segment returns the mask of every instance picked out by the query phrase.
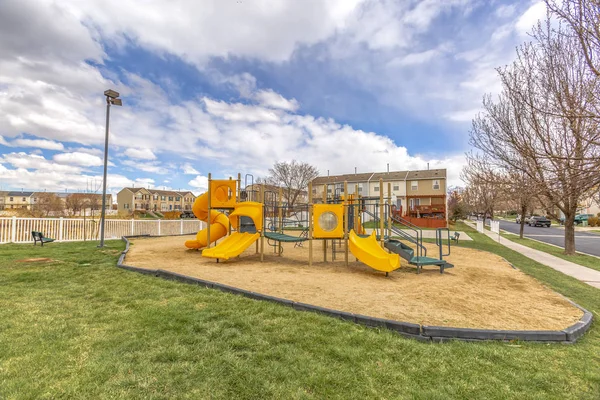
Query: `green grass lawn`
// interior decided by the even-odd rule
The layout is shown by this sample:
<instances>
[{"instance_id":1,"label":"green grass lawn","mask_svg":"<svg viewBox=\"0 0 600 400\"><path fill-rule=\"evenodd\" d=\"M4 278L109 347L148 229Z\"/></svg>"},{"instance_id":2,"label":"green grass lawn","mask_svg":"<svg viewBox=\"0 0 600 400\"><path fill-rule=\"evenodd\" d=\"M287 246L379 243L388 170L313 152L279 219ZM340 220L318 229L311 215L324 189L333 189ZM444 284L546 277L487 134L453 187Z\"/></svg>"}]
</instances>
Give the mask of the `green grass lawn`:
<instances>
[{"instance_id":1,"label":"green grass lawn","mask_svg":"<svg viewBox=\"0 0 600 400\"><path fill-rule=\"evenodd\" d=\"M600 395L600 332L597 322L576 345L549 345L530 343L464 343L429 344L403 338L386 330L371 329L312 313L299 312L287 307L117 269L114 265L124 244L110 240L108 249L98 250L95 243L54 243L43 247L28 245L2 245L0 249L0 399L45 399L66 398L95 399L168 399L181 398L266 399L379 398L398 399L598 399ZM459 223L456 229L465 230L476 240L461 242L461 246L491 250L556 290L568 296L598 316L600 297L597 290L513 252ZM49 257L51 262L23 262L19 259Z\"/></svg>"},{"instance_id":2,"label":"green grass lawn","mask_svg":"<svg viewBox=\"0 0 600 400\"><path fill-rule=\"evenodd\" d=\"M600 271L600 258L595 257L579 253L573 256L566 256L563 249L555 246L550 245L526 238L520 239L518 235L508 234L500 234L504 237L512 241L534 249L548 253L565 260Z\"/></svg>"}]
</instances>

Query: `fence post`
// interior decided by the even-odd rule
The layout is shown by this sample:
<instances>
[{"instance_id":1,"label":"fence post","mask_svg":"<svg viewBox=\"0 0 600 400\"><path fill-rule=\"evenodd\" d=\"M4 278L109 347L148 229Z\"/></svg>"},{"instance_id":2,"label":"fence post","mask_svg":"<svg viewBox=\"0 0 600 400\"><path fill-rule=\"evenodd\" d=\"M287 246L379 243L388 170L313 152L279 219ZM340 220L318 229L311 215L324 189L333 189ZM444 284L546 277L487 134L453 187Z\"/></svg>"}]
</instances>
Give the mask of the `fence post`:
<instances>
[{"instance_id":1,"label":"fence post","mask_svg":"<svg viewBox=\"0 0 600 400\"><path fill-rule=\"evenodd\" d=\"M135 221L132 217L131 224L131 236L133 236L135 231L135 226L134 228Z\"/></svg>"},{"instance_id":2,"label":"fence post","mask_svg":"<svg viewBox=\"0 0 600 400\"><path fill-rule=\"evenodd\" d=\"M158 236L161 236L161 221L160 219L156 220L158 221Z\"/></svg>"},{"instance_id":3,"label":"fence post","mask_svg":"<svg viewBox=\"0 0 600 400\"><path fill-rule=\"evenodd\" d=\"M184 235L182 234L184 233L183 231L183 219L181 219L180 222L180 234Z\"/></svg>"},{"instance_id":4,"label":"fence post","mask_svg":"<svg viewBox=\"0 0 600 400\"><path fill-rule=\"evenodd\" d=\"M58 240L60 243L63 239L63 221L64 223L63 217L60 217L59 220L59 235Z\"/></svg>"},{"instance_id":5,"label":"fence post","mask_svg":"<svg viewBox=\"0 0 600 400\"><path fill-rule=\"evenodd\" d=\"M11 241L12 243L16 243L16 216L14 216L12 217L11 234Z\"/></svg>"}]
</instances>

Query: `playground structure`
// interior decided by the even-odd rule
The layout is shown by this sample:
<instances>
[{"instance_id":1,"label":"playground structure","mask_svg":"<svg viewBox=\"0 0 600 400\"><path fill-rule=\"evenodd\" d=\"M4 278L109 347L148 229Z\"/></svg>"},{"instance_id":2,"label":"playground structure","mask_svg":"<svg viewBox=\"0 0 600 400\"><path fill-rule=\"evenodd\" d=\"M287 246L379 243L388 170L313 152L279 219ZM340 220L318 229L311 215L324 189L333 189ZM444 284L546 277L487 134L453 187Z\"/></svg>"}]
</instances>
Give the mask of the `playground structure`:
<instances>
[{"instance_id":1,"label":"playground structure","mask_svg":"<svg viewBox=\"0 0 600 400\"><path fill-rule=\"evenodd\" d=\"M436 229L436 242L439 252L439 258L428 257L421 229L408 221L402 219L389 198L385 199L382 191L379 197L367 198L348 193L348 184L344 183L343 192L337 191L330 197L326 186L322 199L313 199L311 183L308 188L308 202L291 207L283 200L283 190L268 191L263 184L256 191L252 175L246 175L244 190L241 186L241 174L234 180L213 180L210 173L208 179L208 191L197 198L192 208L195 215L207 224L206 228L198 232L195 240L186 241L185 246L191 249L202 249L202 256L224 261L240 255L254 243L262 263L265 252L265 239L276 255L281 256L283 251L282 243L294 243L294 247L303 247L303 243L308 241L308 264L313 266L313 241L322 241L323 261L327 262L329 248L331 248L331 261L335 261L336 254L343 253L345 265L348 266L349 253L367 266L387 274L401 267L400 257L417 268L419 274L424 266L437 266L441 273L452 266L442 257L450 255L450 234L447 228ZM300 235L290 235L285 232L294 229ZM372 226L370 235L364 227L367 223ZM224 240L211 247L215 242L226 236ZM447 247L445 251L443 239L447 239ZM380 188L384 182L380 179ZM252 184L248 185L249 176Z\"/></svg>"}]
</instances>

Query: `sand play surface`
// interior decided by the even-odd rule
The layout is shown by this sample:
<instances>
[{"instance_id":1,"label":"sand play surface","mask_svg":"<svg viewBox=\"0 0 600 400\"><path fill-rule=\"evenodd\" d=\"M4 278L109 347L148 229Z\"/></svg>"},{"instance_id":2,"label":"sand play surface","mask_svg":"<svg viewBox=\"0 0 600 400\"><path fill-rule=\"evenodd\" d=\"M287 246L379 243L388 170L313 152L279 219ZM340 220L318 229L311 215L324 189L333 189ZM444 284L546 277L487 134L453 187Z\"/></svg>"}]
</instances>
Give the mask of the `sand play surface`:
<instances>
[{"instance_id":1,"label":"sand play surface","mask_svg":"<svg viewBox=\"0 0 600 400\"><path fill-rule=\"evenodd\" d=\"M499 256L490 253L469 249L453 247L451 256L445 258L456 266L440 275L439 268L427 267L417 276L415 268L402 260L402 267L386 277L384 273L374 270L359 262L349 253L349 267L344 266L344 253L336 254L336 262L323 263L322 241L314 241L314 262L312 267L308 267L308 241L300 248L294 248L293 244L284 244L284 251L281 257L276 256L265 240L265 260L261 263L254 244L238 258L218 263L213 259L203 258L200 251L186 249L183 244L190 236L147 238L133 239L124 264L151 269L162 269L277 297L363 315L429 325L491 329L540 330L561 330L577 322L583 313L558 294L543 286L536 280L513 268ZM427 244L429 256L435 257L437 246ZM331 248L327 258L331 261Z\"/></svg>"}]
</instances>

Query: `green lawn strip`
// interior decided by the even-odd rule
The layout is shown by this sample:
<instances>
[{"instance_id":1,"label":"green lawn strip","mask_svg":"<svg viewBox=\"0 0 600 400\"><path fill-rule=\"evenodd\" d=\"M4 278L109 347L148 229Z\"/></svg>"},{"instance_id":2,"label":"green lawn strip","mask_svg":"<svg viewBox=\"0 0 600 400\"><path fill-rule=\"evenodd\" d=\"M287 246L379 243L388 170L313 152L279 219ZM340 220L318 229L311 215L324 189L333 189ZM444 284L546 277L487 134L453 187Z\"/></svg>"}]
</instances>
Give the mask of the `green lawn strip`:
<instances>
[{"instance_id":1,"label":"green lawn strip","mask_svg":"<svg viewBox=\"0 0 600 400\"><path fill-rule=\"evenodd\" d=\"M517 235L501 233L501 236L516 243L541 251L545 252L570 262L600 271L600 258L580 253L573 256L565 255L563 249L555 246L550 245L526 238L521 239Z\"/></svg>"},{"instance_id":2,"label":"green lawn strip","mask_svg":"<svg viewBox=\"0 0 600 400\"><path fill-rule=\"evenodd\" d=\"M501 399L596 399L600 391L600 333L595 325L577 345L561 345L451 342L443 345L416 342L385 330L371 329L312 313L297 312L287 307L121 270L114 267L123 243L111 241L108 249L97 249L94 243L55 243L43 247L27 245L3 245L0 251L0 398L162 399L183 398L288 398L292 399L327 398L353 399L378 398L433 399L472 398ZM497 252L522 269L596 313L600 306L597 290L506 249L482 235L468 232L475 240L460 245ZM23 259L49 257L51 262L16 262Z\"/></svg>"}]
</instances>

